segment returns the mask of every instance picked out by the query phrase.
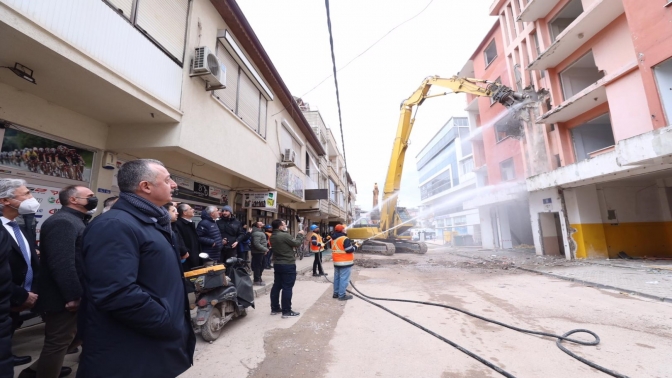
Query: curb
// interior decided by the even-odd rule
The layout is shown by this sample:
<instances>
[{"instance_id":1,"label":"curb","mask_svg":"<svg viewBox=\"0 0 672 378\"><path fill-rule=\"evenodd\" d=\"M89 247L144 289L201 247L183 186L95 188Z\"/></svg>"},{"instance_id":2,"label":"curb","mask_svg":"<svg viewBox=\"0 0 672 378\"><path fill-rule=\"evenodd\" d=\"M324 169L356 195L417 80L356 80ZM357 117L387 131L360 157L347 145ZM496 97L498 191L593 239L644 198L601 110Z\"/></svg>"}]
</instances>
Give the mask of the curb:
<instances>
[{"instance_id":1,"label":"curb","mask_svg":"<svg viewBox=\"0 0 672 378\"><path fill-rule=\"evenodd\" d=\"M514 266L514 268L531 273L547 276L581 284L598 288L614 290L628 294L640 296L645 298L657 300L663 302L672 303L672 297L662 297L641 292L622 288L579 279L562 276L557 274L544 272L528 268L518 267L520 266ZM478 260L491 261L481 257L465 255L457 253L452 254L462 257Z\"/></svg>"},{"instance_id":2,"label":"curb","mask_svg":"<svg viewBox=\"0 0 672 378\"><path fill-rule=\"evenodd\" d=\"M257 298L263 295L268 294L269 294L273 285L273 282L268 283L263 287L259 287L253 291L256 299ZM312 266L307 266L305 267L297 270L297 275L301 275L312 270ZM326 262L331 261L331 257L329 255L328 259L327 257L323 257L323 262Z\"/></svg>"}]
</instances>

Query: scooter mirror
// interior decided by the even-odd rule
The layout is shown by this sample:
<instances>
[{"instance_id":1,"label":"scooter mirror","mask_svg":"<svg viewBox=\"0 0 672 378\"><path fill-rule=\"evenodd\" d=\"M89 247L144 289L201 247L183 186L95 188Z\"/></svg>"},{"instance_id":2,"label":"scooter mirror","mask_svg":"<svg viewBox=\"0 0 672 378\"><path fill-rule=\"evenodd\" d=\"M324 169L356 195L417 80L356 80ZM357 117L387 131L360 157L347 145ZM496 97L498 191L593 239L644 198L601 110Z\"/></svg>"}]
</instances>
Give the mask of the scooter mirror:
<instances>
[{"instance_id":1,"label":"scooter mirror","mask_svg":"<svg viewBox=\"0 0 672 378\"><path fill-rule=\"evenodd\" d=\"M200 253L199 256L201 259L207 259L209 258L209 254L205 253Z\"/></svg>"}]
</instances>

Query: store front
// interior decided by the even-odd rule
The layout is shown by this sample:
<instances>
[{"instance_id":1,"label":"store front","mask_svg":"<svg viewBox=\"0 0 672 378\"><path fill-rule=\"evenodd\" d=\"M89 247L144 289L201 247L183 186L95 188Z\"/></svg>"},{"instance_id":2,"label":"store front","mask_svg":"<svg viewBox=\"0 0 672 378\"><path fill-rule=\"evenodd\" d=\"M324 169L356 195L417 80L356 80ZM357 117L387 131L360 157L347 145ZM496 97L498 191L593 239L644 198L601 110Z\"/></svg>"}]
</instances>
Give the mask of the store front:
<instances>
[{"instance_id":1,"label":"store front","mask_svg":"<svg viewBox=\"0 0 672 378\"><path fill-rule=\"evenodd\" d=\"M5 121L0 129L0 139L2 143L0 150L0 177L22 179L26 181L33 195L41 205L36 215L38 244L41 224L61 208L57 195L62 188L69 185L79 185L91 188L95 187L93 178L98 174L98 153L94 148L78 144L72 141L41 133L37 131ZM103 189L98 189L97 195L109 194Z\"/></svg>"}]
</instances>

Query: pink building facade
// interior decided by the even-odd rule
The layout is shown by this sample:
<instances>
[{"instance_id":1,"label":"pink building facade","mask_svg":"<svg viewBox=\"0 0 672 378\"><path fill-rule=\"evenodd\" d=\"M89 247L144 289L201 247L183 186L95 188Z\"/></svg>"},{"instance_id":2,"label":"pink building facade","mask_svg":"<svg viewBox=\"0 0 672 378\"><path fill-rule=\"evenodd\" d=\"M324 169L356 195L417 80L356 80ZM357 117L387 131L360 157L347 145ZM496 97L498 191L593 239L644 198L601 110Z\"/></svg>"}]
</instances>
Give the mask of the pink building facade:
<instances>
[{"instance_id":1,"label":"pink building facade","mask_svg":"<svg viewBox=\"0 0 672 378\"><path fill-rule=\"evenodd\" d=\"M672 126L672 32L668 26L672 20L672 10L667 0L496 0L489 11L499 19L461 74L492 80L498 79L518 90L528 87L547 90L531 122L517 135L502 135L496 128L482 129L482 137L474 139L475 150L482 153L475 159L481 184L499 187L502 198L527 198L528 221L537 254L563 255L567 258L616 258L620 255L659 257L672 257ZM477 107L469 98L467 109L476 125L486 125L504 110L497 105L489 107L486 99L478 99ZM501 158L513 158L515 180L524 180L524 195L517 192L515 184L502 185ZM486 67L488 56L492 57L492 49L488 50L492 39L497 45L494 60ZM483 216L482 221L501 228L496 222ZM465 206L484 205L482 201L469 201Z\"/></svg>"}]
</instances>

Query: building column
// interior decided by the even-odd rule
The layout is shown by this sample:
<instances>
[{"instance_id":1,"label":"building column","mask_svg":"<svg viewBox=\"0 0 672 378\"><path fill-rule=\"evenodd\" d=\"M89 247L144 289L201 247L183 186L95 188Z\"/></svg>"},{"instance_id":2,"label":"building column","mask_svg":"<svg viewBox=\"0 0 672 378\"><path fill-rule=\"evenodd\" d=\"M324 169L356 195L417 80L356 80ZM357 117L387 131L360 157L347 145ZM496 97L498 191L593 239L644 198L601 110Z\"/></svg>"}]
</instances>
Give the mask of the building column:
<instances>
[{"instance_id":1,"label":"building column","mask_svg":"<svg viewBox=\"0 0 672 378\"><path fill-rule=\"evenodd\" d=\"M489 249L495 249L495 231L492 226L493 225L493 221L491 217L491 206L482 206L478 208L479 213L479 217L481 229L482 247Z\"/></svg>"},{"instance_id":2,"label":"building column","mask_svg":"<svg viewBox=\"0 0 672 378\"><path fill-rule=\"evenodd\" d=\"M512 239L511 235L508 212L507 213L505 205L500 205L496 207L496 211L499 230L500 240L500 247L503 249L512 249L513 247Z\"/></svg>"}]
</instances>

